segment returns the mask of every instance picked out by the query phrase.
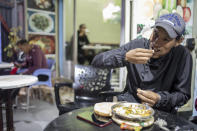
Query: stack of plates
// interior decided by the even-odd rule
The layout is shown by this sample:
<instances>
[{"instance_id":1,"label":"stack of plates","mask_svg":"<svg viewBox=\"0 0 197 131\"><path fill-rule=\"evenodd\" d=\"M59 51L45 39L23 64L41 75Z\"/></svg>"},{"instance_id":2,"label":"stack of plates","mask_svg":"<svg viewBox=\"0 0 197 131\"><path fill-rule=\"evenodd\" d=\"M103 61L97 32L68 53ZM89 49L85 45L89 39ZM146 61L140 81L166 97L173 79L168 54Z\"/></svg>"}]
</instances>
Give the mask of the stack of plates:
<instances>
[{"instance_id":1,"label":"stack of plates","mask_svg":"<svg viewBox=\"0 0 197 131\"><path fill-rule=\"evenodd\" d=\"M132 103L120 103L113 106L112 107L112 118L116 123L121 125L123 123L133 126L138 126L147 127L153 124L154 122L154 110L149 106L144 104Z\"/></svg>"}]
</instances>

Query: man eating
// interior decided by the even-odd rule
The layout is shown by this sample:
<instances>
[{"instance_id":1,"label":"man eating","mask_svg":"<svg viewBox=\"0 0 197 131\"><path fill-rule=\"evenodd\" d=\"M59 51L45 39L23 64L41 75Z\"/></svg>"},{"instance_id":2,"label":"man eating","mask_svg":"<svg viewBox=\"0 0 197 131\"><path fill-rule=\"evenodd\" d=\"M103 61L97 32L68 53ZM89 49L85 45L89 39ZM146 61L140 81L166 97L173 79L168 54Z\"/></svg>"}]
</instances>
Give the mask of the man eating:
<instances>
[{"instance_id":1,"label":"man eating","mask_svg":"<svg viewBox=\"0 0 197 131\"><path fill-rule=\"evenodd\" d=\"M157 19L153 28L153 32L149 40L144 38L137 39L133 40L117 49L111 50L97 55L92 62L93 66L104 68L111 68L126 67L128 72L127 77L126 87L123 94L117 96L119 101L126 101L131 102L146 103L151 106L158 109L169 112L174 113L176 112L178 107L182 106L187 103L191 96L191 86L192 64L192 57L189 51L184 48L181 44L184 38L183 36L185 31L185 23L183 19L179 14L175 13L163 15Z\"/></svg>"}]
</instances>

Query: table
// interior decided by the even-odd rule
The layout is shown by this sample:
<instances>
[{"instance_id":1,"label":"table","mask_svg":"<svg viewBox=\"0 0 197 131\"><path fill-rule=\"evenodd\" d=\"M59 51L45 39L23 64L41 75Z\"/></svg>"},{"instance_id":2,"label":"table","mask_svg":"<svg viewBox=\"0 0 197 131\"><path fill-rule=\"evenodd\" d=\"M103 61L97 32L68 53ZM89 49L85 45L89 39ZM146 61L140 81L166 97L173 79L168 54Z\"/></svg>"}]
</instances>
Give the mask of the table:
<instances>
[{"instance_id":1,"label":"table","mask_svg":"<svg viewBox=\"0 0 197 131\"><path fill-rule=\"evenodd\" d=\"M10 74L11 68L14 67L14 64L12 63L1 62L0 65L0 75L6 75Z\"/></svg>"},{"instance_id":2,"label":"table","mask_svg":"<svg viewBox=\"0 0 197 131\"><path fill-rule=\"evenodd\" d=\"M6 113L7 127L7 131L14 131L13 122L13 118L12 101L11 97L12 95L12 90L14 89L23 87L31 85L37 82L38 78L34 76L28 75L3 75L5 76L0 76L0 131L3 131L3 124L2 107L2 93L4 93L6 109Z\"/></svg>"},{"instance_id":3,"label":"table","mask_svg":"<svg viewBox=\"0 0 197 131\"><path fill-rule=\"evenodd\" d=\"M57 118L48 124L44 131L67 131L65 130L74 131L120 131L120 126L113 122L113 123L108 126L101 128L98 127L90 124L81 120L79 120L76 118L77 114L86 111L93 111L93 107L89 107L85 108L82 108L62 115ZM176 115L172 115L172 114L161 111L159 111L155 110L155 114L154 116L156 121L159 117L160 118L166 121L168 125L169 130L176 130L172 128L174 128L178 125L181 129L188 130L190 129L190 131L195 130L197 130L197 126L181 117L180 117ZM162 130L158 125L154 124L151 126L143 129L143 131L162 131Z\"/></svg>"},{"instance_id":4,"label":"table","mask_svg":"<svg viewBox=\"0 0 197 131\"><path fill-rule=\"evenodd\" d=\"M82 49L87 50L108 50L112 49L111 46L103 45L94 45L96 46L90 45L84 45L82 48Z\"/></svg>"},{"instance_id":5,"label":"table","mask_svg":"<svg viewBox=\"0 0 197 131\"><path fill-rule=\"evenodd\" d=\"M85 59L86 58L89 62L90 63L93 59L95 55L100 53L101 52L105 50L111 50L112 48L112 47L108 45L103 45L97 44L95 45L85 45L81 48L84 50L84 55L83 53Z\"/></svg>"},{"instance_id":6,"label":"table","mask_svg":"<svg viewBox=\"0 0 197 131\"><path fill-rule=\"evenodd\" d=\"M13 63L9 63L4 62L0 63L0 69L9 68L11 68L15 65Z\"/></svg>"}]
</instances>

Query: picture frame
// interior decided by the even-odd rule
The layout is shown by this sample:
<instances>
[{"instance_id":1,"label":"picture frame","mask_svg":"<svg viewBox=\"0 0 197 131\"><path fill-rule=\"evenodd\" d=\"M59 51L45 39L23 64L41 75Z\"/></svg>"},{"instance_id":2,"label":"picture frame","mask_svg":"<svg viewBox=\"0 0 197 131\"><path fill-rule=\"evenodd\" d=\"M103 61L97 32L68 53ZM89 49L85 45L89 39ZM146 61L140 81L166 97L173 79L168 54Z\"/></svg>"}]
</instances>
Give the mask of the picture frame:
<instances>
[{"instance_id":1,"label":"picture frame","mask_svg":"<svg viewBox=\"0 0 197 131\"><path fill-rule=\"evenodd\" d=\"M47 11L55 12L55 8L56 0L28 0L27 3L27 8L36 9L40 10Z\"/></svg>"},{"instance_id":2,"label":"picture frame","mask_svg":"<svg viewBox=\"0 0 197 131\"><path fill-rule=\"evenodd\" d=\"M51 35L55 35L55 13L48 12L44 11L35 10L31 9L28 9L27 13L27 17L28 33L31 34L36 34Z\"/></svg>"},{"instance_id":3,"label":"picture frame","mask_svg":"<svg viewBox=\"0 0 197 131\"><path fill-rule=\"evenodd\" d=\"M55 36L45 35L41 35L29 34L29 43L32 44L39 45L44 53L47 54L55 54Z\"/></svg>"}]
</instances>

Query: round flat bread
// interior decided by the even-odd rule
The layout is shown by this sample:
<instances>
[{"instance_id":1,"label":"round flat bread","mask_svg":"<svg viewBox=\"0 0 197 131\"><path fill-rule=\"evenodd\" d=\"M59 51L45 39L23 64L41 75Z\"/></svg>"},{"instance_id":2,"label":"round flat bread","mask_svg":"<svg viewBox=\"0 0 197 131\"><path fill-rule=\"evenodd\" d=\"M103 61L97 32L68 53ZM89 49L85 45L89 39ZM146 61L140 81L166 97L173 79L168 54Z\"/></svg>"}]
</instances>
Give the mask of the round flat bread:
<instances>
[{"instance_id":1,"label":"round flat bread","mask_svg":"<svg viewBox=\"0 0 197 131\"><path fill-rule=\"evenodd\" d=\"M124 120L119 118L114 115L113 114L112 119L113 121L120 125L123 123L133 126L138 126L147 127L153 124L154 122L154 117L152 116L149 120L142 122L137 122Z\"/></svg>"},{"instance_id":2,"label":"round flat bread","mask_svg":"<svg viewBox=\"0 0 197 131\"><path fill-rule=\"evenodd\" d=\"M105 117L98 115L95 113L94 112L94 116L98 121L105 122L109 122L111 119L111 117Z\"/></svg>"},{"instance_id":3,"label":"round flat bread","mask_svg":"<svg viewBox=\"0 0 197 131\"><path fill-rule=\"evenodd\" d=\"M96 103L94 106L94 113L100 116L108 117L112 116L112 112L111 107L116 104L118 103L112 102L102 102L100 103Z\"/></svg>"}]
</instances>

